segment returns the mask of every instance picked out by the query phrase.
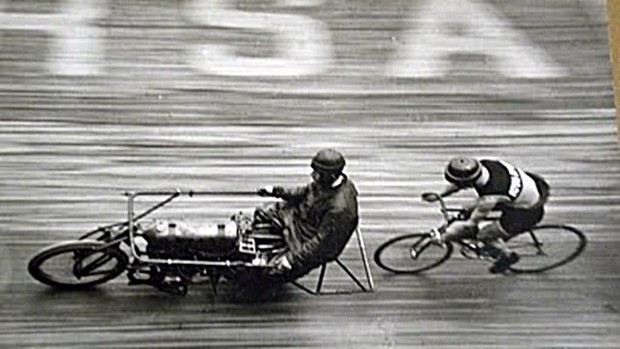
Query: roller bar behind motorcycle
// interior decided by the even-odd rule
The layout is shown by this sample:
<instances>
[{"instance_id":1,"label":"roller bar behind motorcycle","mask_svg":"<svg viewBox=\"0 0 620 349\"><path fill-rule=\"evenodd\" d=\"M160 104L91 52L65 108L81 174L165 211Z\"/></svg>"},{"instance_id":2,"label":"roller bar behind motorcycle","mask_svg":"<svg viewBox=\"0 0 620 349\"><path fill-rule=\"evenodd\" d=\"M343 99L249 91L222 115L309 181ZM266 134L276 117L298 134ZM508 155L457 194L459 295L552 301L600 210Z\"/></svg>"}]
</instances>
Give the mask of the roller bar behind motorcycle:
<instances>
[{"instance_id":1,"label":"roller bar behind motorcycle","mask_svg":"<svg viewBox=\"0 0 620 349\"><path fill-rule=\"evenodd\" d=\"M203 282L210 283L214 290L223 276L234 281L238 270L262 273L273 267L266 262L285 247L282 235L274 231L275 227L253 225L253 217L241 212L222 222L191 226L181 221L145 218L180 196L215 195L255 195L256 192L177 191L147 191L126 193L128 214L126 221L100 227L81 236L76 240L65 241L46 247L33 256L28 265L29 273L37 280L52 287L66 289L85 289L111 280L126 272L130 285L151 285L165 292L178 295L185 295L190 284ZM166 197L138 215L134 214L135 199L143 196Z\"/></svg>"}]
</instances>

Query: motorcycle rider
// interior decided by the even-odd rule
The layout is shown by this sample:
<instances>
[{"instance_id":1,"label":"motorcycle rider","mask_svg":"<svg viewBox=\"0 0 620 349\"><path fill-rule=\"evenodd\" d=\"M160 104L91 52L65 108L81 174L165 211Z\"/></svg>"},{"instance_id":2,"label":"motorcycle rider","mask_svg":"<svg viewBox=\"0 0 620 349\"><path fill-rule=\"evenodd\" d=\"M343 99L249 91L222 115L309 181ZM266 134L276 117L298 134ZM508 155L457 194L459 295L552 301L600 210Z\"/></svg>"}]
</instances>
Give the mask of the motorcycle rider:
<instances>
[{"instance_id":1,"label":"motorcycle rider","mask_svg":"<svg viewBox=\"0 0 620 349\"><path fill-rule=\"evenodd\" d=\"M544 207L549 194L549 187L543 178L535 174L527 172L501 160L478 159L467 157L458 157L452 159L445 168L444 175L449 184L439 196L444 197L451 195L461 190L471 188L475 190L479 197L471 208L468 220L455 222L447 227L444 234L433 237L436 243L474 237L484 243L490 255L496 258L496 263L489 269L493 273L502 273L512 264L516 263L519 259L518 255L507 247L504 240L516 235L534 226L542 220L544 213ZM501 215L499 219L485 226L479 227L484 218L493 210L500 211ZM423 199L430 202L436 200L435 196L423 193Z\"/></svg>"},{"instance_id":2,"label":"motorcycle rider","mask_svg":"<svg viewBox=\"0 0 620 349\"><path fill-rule=\"evenodd\" d=\"M357 226L359 219L358 215L357 190L353 182L343 172L346 162L344 156L335 149L328 148L318 152L311 160L312 182L306 185L294 188L270 187L259 189L258 194L262 196L270 196L283 200L255 210L255 223L268 222L277 226L282 233L286 244L284 252L279 254L268 263L274 267L270 273L271 277L284 281L289 281L301 277L322 264L335 259L341 253Z\"/></svg>"}]
</instances>

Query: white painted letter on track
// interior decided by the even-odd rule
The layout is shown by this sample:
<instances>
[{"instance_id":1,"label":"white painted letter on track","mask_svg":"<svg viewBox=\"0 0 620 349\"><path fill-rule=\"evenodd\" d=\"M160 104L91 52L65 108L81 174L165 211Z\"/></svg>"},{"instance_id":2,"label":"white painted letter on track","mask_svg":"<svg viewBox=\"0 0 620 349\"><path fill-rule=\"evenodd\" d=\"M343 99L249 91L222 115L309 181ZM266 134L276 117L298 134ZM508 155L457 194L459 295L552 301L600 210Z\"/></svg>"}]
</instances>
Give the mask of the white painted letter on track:
<instances>
[{"instance_id":1,"label":"white painted letter on track","mask_svg":"<svg viewBox=\"0 0 620 349\"><path fill-rule=\"evenodd\" d=\"M0 1L0 30L6 29L13 30L31 30L44 32L53 35L51 46L49 50L48 68L50 72L60 75L90 75L98 73L102 64L104 50L101 43L100 29L91 23L94 19L104 17L105 1L99 0L63 0L58 5L59 11L55 13L27 13L5 12L6 1Z\"/></svg>"},{"instance_id":2,"label":"white painted letter on track","mask_svg":"<svg viewBox=\"0 0 620 349\"><path fill-rule=\"evenodd\" d=\"M507 20L501 17L493 7L480 1L464 0L426 0L418 16L413 19L404 39L406 43L405 49L397 53L396 60L386 67L388 75L397 77L428 78L446 76L451 69L459 69L451 66L450 56L461 54L483 55L490 58L486 62L492 65L492 70L497 71L506 76L514 78L541 78L558 77L564 75L564 69L551 59L544 50L529 41L523 33L511 27Z\"/></svg>"},{"instance_id":3,"label":"white painted letter on track","mask_svg":"<svg viewBox=\"0 0 620 349\"><path fill-rule=\"evenodd\" d=\"M288 14L251 12L241 11L233 7L234 1L228 0L192 0L186 11L192 21L212 27L225 28L254 31L272 36L274 49L269 57L250 57L237 54L233 46L222 44L209 44L199 45L190 53L191 63L194 68L207 74L226 76L265 77L288 77L313 75L318 74L328 69L331 61L331 42L329 30L322 22L305 16ZM298 1L288 0L281 2L285 5L314 5L318 1Z\"/></svg>"}]
</instances>

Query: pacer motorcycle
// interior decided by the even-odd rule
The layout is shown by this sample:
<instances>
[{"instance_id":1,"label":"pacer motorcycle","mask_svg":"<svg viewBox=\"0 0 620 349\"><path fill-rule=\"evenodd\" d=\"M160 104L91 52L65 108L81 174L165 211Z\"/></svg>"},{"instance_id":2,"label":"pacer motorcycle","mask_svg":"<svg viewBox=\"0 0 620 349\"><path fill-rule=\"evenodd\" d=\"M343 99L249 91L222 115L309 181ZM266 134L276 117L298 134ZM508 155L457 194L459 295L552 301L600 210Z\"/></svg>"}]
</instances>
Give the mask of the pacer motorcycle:
<instances>
[{"instance_id":1,"label":"pacer motorcycle","mask_svg":"<svg viewBox=\"0 0 620 349\"><path fill-rule=\"evenodd\" d=\"M178 190L169 192L163 191L131 192L125 194L128 200L128 217L126 221L99 227L81 236L76 240L65 241L46 247L33 256L28 265L28 272L38 281L57 288L70 289L83 289L103 283L117 277L126 271L130 285L150 285L171 294L185 295L191 283L210 282L214 290L219 280L224 277L234 280L239 270L261 273L272 267L266 262L285 247L283 239L269 223L257 226L249 215L241 213L233 215L230 220L194 227L188 225L181 221L145 218L180 196L211 195L240 195L257 194L253 192L199 192ZM134 209L136 198L145 196L166 197L136 216Z\"/></svg>"}]
</instances>

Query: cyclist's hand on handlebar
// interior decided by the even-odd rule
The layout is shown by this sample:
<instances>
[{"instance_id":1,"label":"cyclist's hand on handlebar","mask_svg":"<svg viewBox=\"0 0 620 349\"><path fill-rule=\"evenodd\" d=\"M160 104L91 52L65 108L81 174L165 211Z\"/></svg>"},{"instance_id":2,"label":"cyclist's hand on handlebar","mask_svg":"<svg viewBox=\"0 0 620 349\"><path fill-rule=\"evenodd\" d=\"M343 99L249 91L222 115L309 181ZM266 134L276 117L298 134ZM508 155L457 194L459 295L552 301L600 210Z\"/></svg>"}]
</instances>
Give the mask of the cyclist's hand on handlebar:
<instances>
[{"instance_id":1,"label":"cyclist's hand on handlebar","mask_svg":"<svg viewBox=\"0 0 620 349\"><path fill-rule=\"evenodd\" d=\"M435 193L427 192L428 193L423 193L421 197L423 198L421 199L427 202L433 202L438 201L440 197L439 195Z\"/></svg>"},{"instance_id":2,"label":"cyclist's hand on handlebar","mask_svg":"<svg viewBox=\"0 0 620 349\"><path fill-rule=\"evenodd\" d=\"M460 220L464 221L469 220L473 211L473 210L474 209L465 207L461 209L460 209L457 216L458 220Z\"/></svg>"},{"instance_id":3,"label":"cyclist's hand on handlebar","mask_svg":"<svg viewBox=\"0 0 620 349\"><path fill-rule=\"evenodd\" d=\"M458 212L457 218L460 220L469 220L474 210L476 209L477 205L477 201L469 203L463 205Z\"/></svg>"}]
</instances>

